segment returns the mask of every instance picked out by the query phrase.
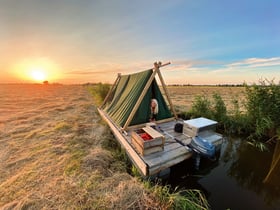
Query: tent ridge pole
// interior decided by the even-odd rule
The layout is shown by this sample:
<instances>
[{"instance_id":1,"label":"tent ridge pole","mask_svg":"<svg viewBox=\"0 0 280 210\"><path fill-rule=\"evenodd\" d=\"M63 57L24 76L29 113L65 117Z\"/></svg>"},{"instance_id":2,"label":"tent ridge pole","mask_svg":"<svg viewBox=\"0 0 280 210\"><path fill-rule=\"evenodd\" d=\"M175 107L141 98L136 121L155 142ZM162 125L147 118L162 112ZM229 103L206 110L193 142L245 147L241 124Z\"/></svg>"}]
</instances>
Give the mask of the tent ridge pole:
<instances>
[{"instance_id":1,"label":"tent ridge pole","mask_svg":"<svg viewBox=\"0 0 280 210\"><path fill-rule=\"evenodd\" d=\"M159 68L170 64L170 62L169 62L165 64L161 64L161 62L156 63L156 62L154 63L155 69L155 70L158 74L159 78L161 82L165 93L171 109L173 113L176 120L178 119L177 115L172 102L168 91L165 83Z\"/></svg>"}]
</instances>

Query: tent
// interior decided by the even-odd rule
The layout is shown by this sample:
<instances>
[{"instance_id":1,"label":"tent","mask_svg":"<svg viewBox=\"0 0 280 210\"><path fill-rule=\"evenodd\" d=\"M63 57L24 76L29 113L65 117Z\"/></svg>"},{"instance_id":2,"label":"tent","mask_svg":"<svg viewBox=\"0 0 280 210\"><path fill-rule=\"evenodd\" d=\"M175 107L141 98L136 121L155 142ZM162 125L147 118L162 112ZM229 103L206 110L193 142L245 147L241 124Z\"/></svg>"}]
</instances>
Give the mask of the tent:
<instances>
[{"instance_id":1,"label":"tent","mask_svg":"<svg viewBox=\"0 0 280 210\"><path fill-rule=\"evenodd\" d=\"M160 63L155 63L154 68L144 71L132 74L126 75L120 75L119 73L117 78L111 89L105 99L101 107L101 108L114 123L121 127L125 130L129 126L142 124L148 122L151 114L150 107L151 98L155 98L158 102L159 111L157 115L156 121L160 121L172 118L172 119L177 118L175 111L172 104L163 79L159 69L161 67L170 64L168 63L163 65ZM156 75L158 75L169 104L169 107L166 102L161 92L156 80Z\"/></svg>"}]
</instances>

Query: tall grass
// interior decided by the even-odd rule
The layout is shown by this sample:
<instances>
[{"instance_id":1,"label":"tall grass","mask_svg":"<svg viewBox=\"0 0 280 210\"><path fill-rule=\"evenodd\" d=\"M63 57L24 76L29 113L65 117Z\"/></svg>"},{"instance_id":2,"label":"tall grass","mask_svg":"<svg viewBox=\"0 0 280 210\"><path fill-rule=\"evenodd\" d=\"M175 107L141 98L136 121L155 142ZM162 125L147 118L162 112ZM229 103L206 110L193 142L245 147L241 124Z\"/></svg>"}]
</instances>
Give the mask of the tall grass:
<instances>
[{"instance_id":1,"label":"tall grass","mask_svg":"<svg viewBox=\"0 0 280 210\"><path fill-rule=\"evenodd\" d=\"M185 116L190 116L191 118L198 117L204 117L213 119L219 122L219 128L225 132L231 134L246 135L248 140L256 143L257 146L260 141L265 141L269 139L278 138L279 140L280 128L280 85L275 84L273 81L261 80L260 79L259 84L247 85L245 95L245 105L246 109L245 112L240 111L240 102L237 97L232 99L232 105L233 109L230 113L226 108L225 104L220 95L216 93L212 95L212 99L207 97L204 95L198 95L192 105L192 109L187 113L189 114L184 113Z\"/></svg>"},{"instance_id":2,"label":"tall grass","mask_svg":"<svg viewBox=\"0 0 280 210\"><path fill-rule=\"evenodd\" d=\"M111 87L111 85L109 84L98 83L98 84L87 85L89 86L87 87L89 91L94 98L96 102L96 103L100 105L102 103Z\"/></svg>"},{"instance_id":3,"label":"tall grass","mask_svg":"<svg viewBox=\"0 0 280 210\"><path fill-rule=\"evenodd\" d=\"M162 185L148 181L144 181L144 185L146 189L147 189L155 196L154 205L158 209L170 209L191 210L195 210L199 209L201 210L205 210L209 209L209 205L207 200L204 195L200 191L195 189L182 190L178 191L176 188L173 192L169 185L162 186Z\"/></svg>"},{"instance_id":4,"label":"tall grass","mask_svg":"<svg viewBox=\"0 0 280 210\"><path fill-rule=\"evenodd\" d=\"M265 137L273 138L277 136L277 132L280 128L280 84L276 85L273 81L261 80L258 85L254 84L253 86L246 86L246 95L247 101L246 105L248 116L252 126L256 131L249 137L256 139L260 138Z\"/></svg>"}]
</instances>

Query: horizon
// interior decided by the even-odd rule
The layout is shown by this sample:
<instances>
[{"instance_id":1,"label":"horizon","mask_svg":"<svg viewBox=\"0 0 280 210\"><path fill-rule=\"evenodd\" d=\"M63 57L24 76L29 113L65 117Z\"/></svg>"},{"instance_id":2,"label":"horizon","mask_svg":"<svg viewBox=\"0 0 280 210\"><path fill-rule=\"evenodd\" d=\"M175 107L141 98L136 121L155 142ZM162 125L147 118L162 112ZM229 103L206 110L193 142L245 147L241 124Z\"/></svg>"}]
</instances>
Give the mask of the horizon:
<instances>
[{"instance_id":1,"label":"horizon","mask_svg":"<svg viewBox=\"0 0 280 210\"><path fill-rule=\"evenodd\" d=\"M28 83L41 82L46 80L50 83L75 84L90 83L113 83L118 73L128 74L147 69L152 68L155 61L172 62L161 71L167 84L184 84L201 85L256 83L263 78L270 80L280 81L280 14L278 10L280 2L270 0L263 2L258 2L251 0L245 2L240 0L233 2L186 1L176 0L171 2L153 1L145 1L131 3L126 0L114 2L98 1L76 2L64 0L59 1L27 0L18 1L11 0L0 2L1 29L5 29L0 34L0 42L1 46L0 55L2 59L0 63L0 83Z\"/></svg>"}]
</instances>

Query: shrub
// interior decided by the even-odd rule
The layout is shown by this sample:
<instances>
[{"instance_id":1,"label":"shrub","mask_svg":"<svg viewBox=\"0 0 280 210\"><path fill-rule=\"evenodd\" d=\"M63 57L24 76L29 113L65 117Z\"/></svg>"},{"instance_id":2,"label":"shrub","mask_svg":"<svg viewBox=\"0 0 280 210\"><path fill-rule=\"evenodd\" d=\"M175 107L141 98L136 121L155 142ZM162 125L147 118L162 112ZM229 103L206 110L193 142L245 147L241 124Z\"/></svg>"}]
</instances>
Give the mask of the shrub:
<instances>
[{"instance_id":1,"label":"shrub","mask_svg":"<svg viewBox=\"0 0 280 210\"><path fill-rule=\"evenodd\" d=\"M268 137L270 138L276 135L276 131L280 126L280 88L279 83L277 86L273 81L259 80L259 85L255 84L251 86L246 86L246 105L248 117L251 125L255 131L251 136L251 138L255 138L260 139L264 137Z\"/></svg>"},{"instance_id":2,"label":"shrub","mask_svg":"<svg viewBox=\"0 0 280 210\"><path fill-rule=\"evenodd\" d=\"M190 112L191 112L192 117L201 117L212 118L211 105L210 99L209 101L207 98L207 97L199 95L195 97L195 101L194 101Z\"/></svg>"},{"instance_id":3,"label":"shrub","mask_svg":"<svg viewBox=\"0 0 280 210\"><path fill-rule=\"evenodd\" d=\"M103 101L107 95L107 94L110 89L110 85L108 84L98 83L97 86L96 90L98 93L98 94Z\"/></svg>"},{"instance_id":4,"label":"shrub","mask_svg":"<svg viewBox=\"0 0 280 210\"><path fill-rule=\"evenodd\" d=\"M109 91L111 86L109 85L111 84L107 84L100 83L96 84L88 86L88 89L90 93L91 93L95 100L96 100L97 104L101 104L104 100L107 95L107 94Z\"/></svg>"}]
</instances>

